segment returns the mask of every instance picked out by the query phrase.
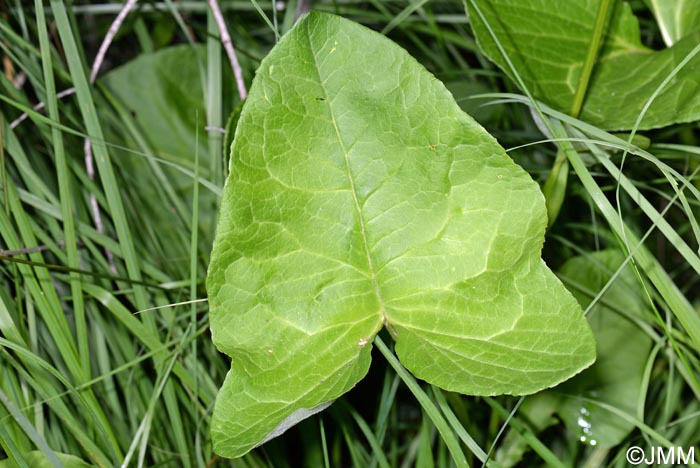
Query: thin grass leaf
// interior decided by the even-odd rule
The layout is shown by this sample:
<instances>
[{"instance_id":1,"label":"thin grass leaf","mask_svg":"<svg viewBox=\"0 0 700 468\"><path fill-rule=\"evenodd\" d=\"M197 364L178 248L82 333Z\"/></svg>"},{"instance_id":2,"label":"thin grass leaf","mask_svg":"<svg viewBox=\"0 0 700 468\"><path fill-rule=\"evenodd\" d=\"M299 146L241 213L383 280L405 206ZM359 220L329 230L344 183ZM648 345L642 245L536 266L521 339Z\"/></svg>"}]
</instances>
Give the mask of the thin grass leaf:
<instances>
[{"instance_id":1,"label":"thin grass leaf","mask_svg":"<svg viewBox=\"0 0 700 468\"><path fill-rule=\"evenodd\" d=\"M349 407L348 410L368 442L372 450L373 459L376 459L380 467L385 468L391 468L385 456L382 448L376 436L361 416L356 411Z\"/></svg>"},{"instance_id":2,"label":"thin grass leaf","mask_svg":"<svg viewBox=\"0 0 700 468\"><path fill-rule=\"evenodd\" d=\"M424 392L413 376L405 369L379 336L375 337L375 343L377 347L419 402L422 406L423 410L434 423L442 438L450 451L454 461L458 467L467 467L468 463L452 430L428 395Z\"/></svg>"},{"instance_id":3,"label":"thin grass leaf","mask_svg":"<svg viewBox=\"0 0 700 468\"><path fill-rule=\"evenodd\" d=\"M475 441L467 431L452 410L440 389L433 387L432 390L439 407L442 412L459 438L481 462L486 463L488 462L488 466L498 467L499 465L488 459L487 455Z\"/></svg>"},{"instance_id":4,"label":"thin grass leaf","mask_svg":"<svg viewBox=\"0 0 700 468\"><path fill-rule=\"evenodd\" d=\"M407 18L417 10L423 6L429 0L412 0L401 12L394 16L392 20L381 30L381 34L387 35L388 33L403 22Z\"/></svg>"},{"instance_id":5,"label":"thin grass leaf","mask_svg":"<svg viewBox=\"0 0 700 468\"><path fill-rule=\"evenodd\" d=\"M67 267L79 269L76 232L73 211L73 204L74 196L61 132L56 127L52 127L51 134L55 156L59 190L67 256ZM37 18L37 29L39 33L40 46L46 89L46 103L50 119L59 122L59 113L52 67L51 56L43 6L41 0L35 0L35 7ZM89 379L91 369L85 308L81 286L81 279L79 275L71 272L71 293L73 309L75 320L75 330L78 352L83 370L84 378Z\"/></svg>"},{"instance_id":6,"label":"thin grass leaf","mask_svg":"<svg viewBox=\"0 0 700 468\"><path fill-rule=\"evenodd\" d=\"M524 438L533 450L545 461L548 466L563 468L566 466L559 459L545 444L540 441L530 427L525 424L516 417L513 417L513 413L508 411L498 402L494 398L488 397L484 400L502 418L508 420L510 426L517 431L520 436Z\"/></svg>"},{"instance_id":7,"label":"thin grass leaf","mask_svg":"<svg viewBox=\"0 0 700 468\"><path fill-rule=\"evenodd\" d=\"M107 149L103 142L104 138L87 79L65 8L61 0L52 0L51 5L59 34L61 38L83 117L94 152L95 159L114 223L117 234L124 256L126 267L130 277L138 281L142 279L139 264L119 190ZM138 308L146 308L148 303L146 293L142 286L136 284L134 288L135 301ZM147 319L149 326L154 327L155 323Z\"/></svg>"},{"instance_id":8,"label":"thin grass leaf","mask_svg":"<svg viewBox=\"0 0 700 468\"><path fill-rule=\"evenodd\" d=\"M0 390L0 402L11 415L15 421L25 432L39 449L55 468L63 468L63 465L41 435L36 430L31 423L14 404L10 401L2 390Z\"/></svg>"}]
</instances>

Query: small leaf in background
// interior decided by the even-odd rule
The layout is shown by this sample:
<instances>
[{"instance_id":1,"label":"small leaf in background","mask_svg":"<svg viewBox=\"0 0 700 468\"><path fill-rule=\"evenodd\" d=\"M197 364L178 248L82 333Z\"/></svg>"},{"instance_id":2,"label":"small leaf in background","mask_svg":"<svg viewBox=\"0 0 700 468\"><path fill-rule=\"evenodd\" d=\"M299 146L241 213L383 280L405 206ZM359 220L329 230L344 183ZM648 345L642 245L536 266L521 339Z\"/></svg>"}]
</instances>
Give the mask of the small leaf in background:
<instances>
[{"instance_id":1,"label":"small leaf in background","mask_svg":"<svg viewBox=\"0 0 700 468\"><path fill-rule=\"evenodd\" d=\"M596 24L598 8L602 0L470 0L467 4L471 24L479 45L487 56L513 79L513 74L476 9L474 3L483 15L527 87L534 97L563 112L570 112ZM663 50L655 51L643 46L640 39L639 24L627 2L611 2L616 5L607 24L607 32L584 97L581 119L605 129L618 130L631 129L648 99L672 71L694 48L700 39L696 25L683 30L686 34L674 42L673 46ZM650 129L700 119L700 53L682 69L654 101L641 122L640 129ZM699 15L696 2L687 5L686 16Z\"/></svg>"},{"instance_id":2,"label":"small leaf in background","mask_svg":"<svg viewBox=\"0 0 700 468\"><path fill-rule=\"evenodd\" d=\"M212 338L218 349L232 357L232 368L218 395L212 418L212 438L218 454L232 458L246 453L301 410L311 410L344 394L368 373L373 339L384 325L393 334L399 360L418 377L448 390L471 394L527 394L558 384L593 363L596 345L579 305L540 258L546 224L545 201L536 183L504 151L486 131L461 110L445 87L402 49L382 35L350 21L327 14L311 13L280 41L261 64L240 117L233 144L230 174L225 186L207 281Z\"/></svg>"},{"instance_id":3,"label":"small leaf in background","mask_svg":"<svg viewBox=\"0 0 700 468\"><path fill-rule=\"evenodd\" d=\"M580 442L610 448L620 443L634 428L633 424L582 398L587 398L605 403L634 416L642 390L642 379L652 340L634 321L641 318L647 309L643 297L643 293L630 267L625 267L599 301L588 313L587 317L596 337L598 358L595 364L574 378L551 390L529 397L520 408L533 421L545 422L544 414L558 413L569 430L578 435ZM602 289L622 263L625 257L617 251L608 250L577 257L565 262L559 273L583 306L587 306L595 295Z\"/></svg>"}]
</instances>

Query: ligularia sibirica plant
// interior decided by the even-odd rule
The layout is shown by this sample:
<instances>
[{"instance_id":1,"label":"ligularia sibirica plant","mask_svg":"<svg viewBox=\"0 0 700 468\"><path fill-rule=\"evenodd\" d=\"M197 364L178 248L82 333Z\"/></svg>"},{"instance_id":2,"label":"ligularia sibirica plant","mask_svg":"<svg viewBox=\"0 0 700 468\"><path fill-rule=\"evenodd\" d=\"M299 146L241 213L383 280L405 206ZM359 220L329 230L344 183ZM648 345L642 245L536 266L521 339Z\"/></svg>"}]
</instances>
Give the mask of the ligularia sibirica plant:
<instances>
[{"instance_id":1,"label":"ligularia sibirica plant","mask_svg":"<svg viewBox=\"0 0 700 468\"><path fill-rule=\"evenodd\" d=\"M211 426L215 449L221 456L238 457L347 392L367 373L374 336L384 327L391 333L400 362L417 377L446 390L476 395L529 394L562 382L594 362L595 343L580 306L540 258L546 223L545 203L537 184L504 151L487 132L459 108L445 86L391 40L350 21L329 14L311 13L280 41L260 65L237 126L207 281L211 313L211 331L215 345L232 359L231 368L217 398Z\"/></svg>"}]
</instances>

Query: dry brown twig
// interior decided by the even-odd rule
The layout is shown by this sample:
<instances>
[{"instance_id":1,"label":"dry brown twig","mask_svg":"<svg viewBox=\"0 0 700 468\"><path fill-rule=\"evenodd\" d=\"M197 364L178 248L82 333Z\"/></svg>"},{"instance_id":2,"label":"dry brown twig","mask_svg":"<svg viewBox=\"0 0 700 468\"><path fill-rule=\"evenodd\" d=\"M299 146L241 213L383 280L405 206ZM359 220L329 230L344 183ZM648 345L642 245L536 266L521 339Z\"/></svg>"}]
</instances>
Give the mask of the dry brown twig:
<instances>
[{"instance_id":1,"label":"dry brown twig","mask_svg":"<svg viewBox=\"0 0 700 468\"><path fill-rule=\"evenodd\" d=\"M10 123L10 129L14 129L23 121L28 117L28 113L25 112L17 118ZM73 86L56 94L57 100L67 96L74 94L76 90ZM33 110L38 111L42 110L45 106L45 103L42 101L33 106Z\"/></svg>"},{"instance_id":2,"label":"dry brown twig","mask_svg":"<svg viewBox=\"0 0 700 468\"><path fill-rule=\"evenodd\" d=\"M230 61L236 83L239 96L242 101L247 97L247 91L243 76L242 70L235 51L231 38L229 34L220 9L217 0L208 0L209 5L220 33L221 41L224 48Z\"/></svg>"}]
</instances>

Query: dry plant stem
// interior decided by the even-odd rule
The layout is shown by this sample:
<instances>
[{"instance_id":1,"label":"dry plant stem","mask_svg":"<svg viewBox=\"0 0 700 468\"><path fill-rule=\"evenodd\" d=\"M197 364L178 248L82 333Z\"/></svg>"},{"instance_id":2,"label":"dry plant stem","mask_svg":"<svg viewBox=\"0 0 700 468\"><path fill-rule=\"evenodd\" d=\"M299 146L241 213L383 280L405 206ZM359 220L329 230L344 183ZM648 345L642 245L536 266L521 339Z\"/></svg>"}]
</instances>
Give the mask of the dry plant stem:
<instances>
[{"instance_id":1,"label":"dry plant stem","mask_svg":"<svg viewBox=\"0 0 700 468\"><path fill-rule=\"evenodd\" d=\"M230 36L228 32L219 6L217 0L208 0L209 5L220 33L222 43L230 61L235 79L240 99L243 100L247 97L247 90L243 79L242 70L238 61L234 47Z\"/></svg>"},{"instance_id":2,"label":"dry plant stem","mask_svg":"<svg viewBox=\"0 0 700 468\"><path fill-rule=\"evenodd\" d=\"M295 14L295 19L294 17L295 22L303 15L307 13L311 10L312 4L311 6L312 0L299 0L296 7Z\"/></svg>"},{"instance_id":3,"label":"dry plant stem","mask_svg":"<svg viewBox=\"0 0 700 468\"><path fill-rule=\"evenodd\" d=\"M132 8L134 7L138 0L127 0L124 6L119 13L110 27L99 49L94 61L91 71L89 82L93 83L95 80L102 64L107 51L123 22L126 17Z\"/></svg>"},{"instance_id":4,"label":"dry plant stem","mask_svg":"<svg viewBox=\"0 0 700 468\"><path fill-rule=\"evenodd\" d=\"M90 202L96 229L99 233L104 234L104 227L101 218L98 202L94 193L90 191ZM88 177L91 181L94 180L94 174L93 160L90 139L86 137L84 144L85 162L86 170ZM111 250L105 249L107 260L113 273L117 275L118 273L116 268Z\"/></svg>"},{"instance_id":5,"label":"dry plant stem","mask_svg":"<svg viewBox=\"0 0 700 468\"><path fill-rule=\"evenodd\" d=\"M28 117L28 113L24 113L10 123L10 128L13 129L15 128L23 121ZM57 93L56 97L59 99L74 94L76 90L72 87ZM45 103L42 101L37 104L33 106L33 110L40 111L45 107Z\"/></svg>"},{"instance_id":6,"label":"dry plant stem","mask_svg":"<svg viewBox=\"0 0 700 468\"><path fill-rule=\"evenodd\" d=\"M15 89L19 89L23 87L27 80L27 76L25 72L21 72L16 75L12 81L12 84Z\"/></svg>"},{"instance_id":7,"label":"dry plant stem","mask_svg":"<svg viewBox=\"0 0 700 468\"><path fill-rule=\"evenodd\" d=\"M226 130L224 128L215 126L205 126L204 129L206 131L216 132L218 133L225 134Z\"/></svg>"}]
</instances>

